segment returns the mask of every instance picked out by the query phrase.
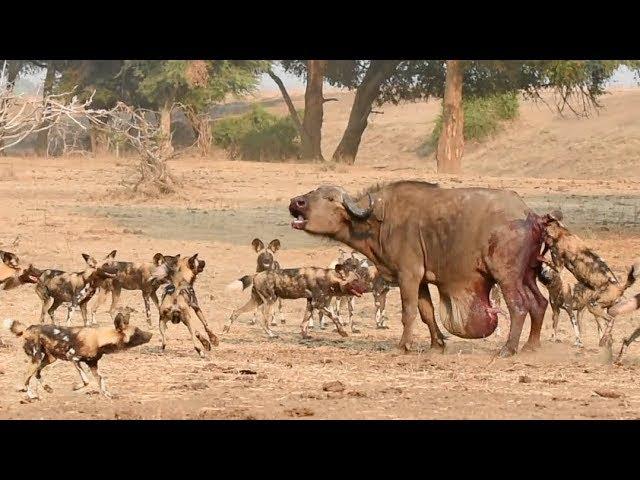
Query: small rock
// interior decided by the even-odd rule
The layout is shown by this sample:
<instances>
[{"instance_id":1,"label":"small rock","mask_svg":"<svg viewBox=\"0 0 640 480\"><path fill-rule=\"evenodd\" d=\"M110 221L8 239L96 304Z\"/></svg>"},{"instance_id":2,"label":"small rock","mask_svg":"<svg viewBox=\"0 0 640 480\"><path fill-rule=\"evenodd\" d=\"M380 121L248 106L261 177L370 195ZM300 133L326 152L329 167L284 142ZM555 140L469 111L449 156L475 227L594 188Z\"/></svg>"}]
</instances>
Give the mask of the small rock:
<instances>
[{"instance_id":1,"label":"small rock","mask_svg":"<svg viewBox=\"0 0 640 480\"><path fill-rule=\"evenodd\" d=\"M294 417L307 417L312 416L316 413L314 411L306 407L302 407L300 408L296 408L288 409L284 412L287 416Z\"/></svg>"},{"instance_id":2,"label":"small rock","mask_svg":"<svg viewBox=\"0 0 640 480\"><path fill-rule=\"evenodd\" d=\"M521 375L520 377L519 375L519 383L531 383L532 381L532 380L529 376L525 375Z\"/></svg>"},{"instance_id":3,"label":"small rock","mask_svg":"<svg viewBox=\"0 0 640 480\"><path fill-rule=\"evenodd\" d=\"M243 369L239 370L239 373L245 375L256 375L257 373L256 371L248 369Z\"/></svg>"},{"instance_id":4,"label":"small rock","mask_svg":"<svg viewBox=\"0 0 640 480\"><path fill-rule=\"evenodd\" d=\"M367 396L366 393L358 391L351 391L347 392L347 395L353 397L365 397Z\"/></svg>"},{"instance_id":5,"label":"small rock","mask_svg":"<svg viewBox=\"0 0 640 480\"><path fill-rule=\"evenodd\" d=\"M600 396L606 398L619 398L623 395L619 393L614 391L609 390L605 390L599 389L601 390L594 390L595 393Z\"/></svg>"},{"instance_id":6,"label":"small rock","mask_svg":"<svg viewBox=\"0 0 640 480\"><path fill-rule=\"evenodd\" d=\"M332 392L342 392L345 390L345 386L342 382L338 381L334 381L332 382L328 382L323 384L323 388L322 386L323 391Z\"/></svg>"}]
</instances>

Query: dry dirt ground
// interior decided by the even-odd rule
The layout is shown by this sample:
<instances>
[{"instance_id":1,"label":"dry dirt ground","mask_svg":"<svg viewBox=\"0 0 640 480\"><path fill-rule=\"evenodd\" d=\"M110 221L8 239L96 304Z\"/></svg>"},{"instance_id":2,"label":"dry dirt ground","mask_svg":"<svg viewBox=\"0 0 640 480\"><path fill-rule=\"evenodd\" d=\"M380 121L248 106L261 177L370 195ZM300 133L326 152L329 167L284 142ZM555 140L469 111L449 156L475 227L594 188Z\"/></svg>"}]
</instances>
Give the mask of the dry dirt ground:
<instances>
[{"instance_id":1,"label":"dry dirt ground","mask_svg":"<svg viewBox=\"0 0 640 480\"><path fill-rule=\"evenodd\" d=\"M521 118L504 133L469 152L468 170L459 177L433 175L432 162L413 153L427 133L436 108L429 103L385 108L366 136L359 164L353 167L224 161L222 152L211 159L177 159L170 164L186 185L181 197L132 200L118 183L131 174L130 159L0 159L0 248L10 250L39 267L82 270L84 252L102 257L115 248L121 260L149 260L155 252L198 254L208 263L196 286L201 306L218 334L230 313L248 298L248 293L227 293L225 285L256 268L250 240L279 238L284 245L278 260L285 267L328 265L338 254L338 246L290 229L287 207L290 198L325 183L339 183L353 193L374 182L414 178L436 181L448 187L472 185L514 189L537 211L562 207L569 226L590 242L617 274L623 275L633 258L640 255L640 126L628 104L640 102L640 93L619 92L607 99L611 109L591 120L558 120L549 113L526 104ZM275 327L281 337L269 341L258 326L248 325L249 315L242 316L205 360L198 358L183 326L170 325L167 351L160 353L158 331L149 345L103 358L100 366L116 398L104 399L93 390L81 393L70 390L77 374L69 363L59 362L44 370L44 381L54 389L36 402L24 403L24 394L16 391L27 366L19 341L5 331L0 333L0 418L25 419L417 419L640 418L640 344L631 347L621 367L601 363L594 324L587 313L584 350L575 349L567 316L561 316L561 343L550 343L550 310L543 329L543 349L489 362L508 331L508 322L501 317L502 334L478 341L449 337L445 354L430 353L428 330L421 324L416 327L417 352L405 356L394 349L401 333L398 289L389 293L389 330L375 330L371 295L356 301L356 319L361 332L342 339L332 328L313 332L312 340L302 340L298 332L305 301L284 301L287 324ZM0 293L1 316L35 324L41 307L32 286ZM327 152L345 123L346 99L327 104ZM123 292L123 304L135 308L131 322L147 329L139 292ZM640 323L639 312L619 320L614 331L615 346ZM549 130L558 140L554 146L542 138L541 128ZM97 317L102 326L111 322L104 306ZM573 141L581 155L564 157ZM614 153L600 157L600 147ZM627 124L620 120L629 107ZM561 173L554 176L553 161Z\"/></svg>"}]
</instances>

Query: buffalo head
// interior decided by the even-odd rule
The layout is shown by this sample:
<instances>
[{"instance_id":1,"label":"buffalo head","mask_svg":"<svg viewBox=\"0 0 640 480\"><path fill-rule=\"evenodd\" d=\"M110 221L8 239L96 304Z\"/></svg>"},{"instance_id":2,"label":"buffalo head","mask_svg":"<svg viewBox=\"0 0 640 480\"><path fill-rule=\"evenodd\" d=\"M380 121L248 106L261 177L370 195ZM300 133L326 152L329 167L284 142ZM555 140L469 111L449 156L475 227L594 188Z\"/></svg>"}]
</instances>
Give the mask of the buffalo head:
<instances>
[{"instance_id":1,"label":"buffalo head","mask_svg":"<svg viewBox=\"0 0 640 480\"><path fill-rule=\"evenodd\" d=\"M291 199L289 210L294 219L291 224L294 229L304 230L310 233L331 235L341 230L345 224L354 220L365 220L371 215L373 208L371 195L367 194L361 201L357 201L353 198L341 187L329 186L324 186L306 194Z\"/></svg>"}]
</instances>

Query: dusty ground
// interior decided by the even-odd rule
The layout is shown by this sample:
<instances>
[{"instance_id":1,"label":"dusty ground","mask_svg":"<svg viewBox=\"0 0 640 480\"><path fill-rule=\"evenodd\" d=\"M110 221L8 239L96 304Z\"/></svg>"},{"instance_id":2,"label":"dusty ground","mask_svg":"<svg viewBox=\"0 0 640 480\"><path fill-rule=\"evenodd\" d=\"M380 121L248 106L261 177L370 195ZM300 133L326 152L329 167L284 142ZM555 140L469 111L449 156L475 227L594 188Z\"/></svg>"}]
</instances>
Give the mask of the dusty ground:
<instances>
[{"instance_id":1,"label":"dusty ground","mask_svg":"<svg viewBox=\"0 0 640 480\"><path fill-rule=\"evenodd\" d=\"M494 146L471 149L466 175L457 177L436 177L428 160L420 159L413 152L428 132L433 104L388 107L373 123L357 166L332 168L316 165L227 162L219 159L178 159L170 166L188 182L182 197L148 200L129 198L118 184L130 171L126 159L0 159L0 246L43 268L83 269L82 252L102 256L117 248L120 260L149 260L155 252L198 254L208 263L196 286L201 305L217 333L226 319L249 295L225 293L224 285L253 270L256 258L249 244L256 235L266 241L279 237L284 245L278 259L283 266L327 265L337 256L337 246L289 229L288 198L326 183L340 183L353 192L376 181L418 178L440 181L445 186L480 185L514 189L533 207L541 211L562 206L569 225L592 244L620 276L640 251L640 209L639 122L621 120L628 104L640 102L640 94L624 92L611 96L611 110L579 125L526 105L519 123L491 141ZM562 343L550 343L550 311L544 326L542 351L489 362L504 339L464 340L449 336L446 354L430 354L428 330L421 325L416 329L419 352L405 356L394 350L401 333L399 295L395 289L389 295L390 330L375 330L371 296L356 302L357 323L362 332L343 339L330 329L313 333L313 340L302 340L298 332L305 301L288 301L283 305L288 324L276 327L281 338L267 341L259 327L248 325L249 316L242 316L205 361L198 358L183 327L170 325L167 352L160 354L158 335L146 346L102 359L101 367L116 398L110 401L92 393L71 392L76 373L70 364L59 362L44 370L45 382L55 390L38 402L22 403L24 393L16 392L27 364L17 339L2 331L0 338L0 418L146 418L339 418L343 419L452 418L640 418L640 347L631 347L622 367L601 364L594 325L587 314L586 348L579 352L573 347L568 317L561 316ZM36 322L40 306L32 287L2 293L0 316ZM582 145L584 164L564 154L578 137L618 153L600 157L597 148ZM328 110L327 143L334 142L345 120L344 112ZM139 292L124 292L123 303L136 309L132 322L146 328ZM640 323L640 313L619 320L615 330L615 346ZM552 131L561 140L553 148L529 126ZM563 179L554 178L553 169L537 155L555 161ZM97 318L103 326L111 321L103 308ZM345 388L332 389L325 384L341 381ZM605 134L623 129L618 141ZM502 335L506 334L508 323L501 317Z\"/></svg>"}]
</instances>

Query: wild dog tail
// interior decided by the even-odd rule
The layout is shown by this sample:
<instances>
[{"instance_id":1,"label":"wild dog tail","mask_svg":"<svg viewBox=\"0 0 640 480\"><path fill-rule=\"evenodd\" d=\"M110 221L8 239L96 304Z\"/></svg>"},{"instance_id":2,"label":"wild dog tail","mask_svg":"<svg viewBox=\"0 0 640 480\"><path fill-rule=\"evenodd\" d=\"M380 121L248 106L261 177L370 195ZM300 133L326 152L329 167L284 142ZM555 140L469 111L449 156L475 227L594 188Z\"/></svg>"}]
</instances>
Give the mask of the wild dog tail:
<instances>
[{"instance_id":1,"label":"wild dog tail","mask_svg":"<svg viewBox=\"0 0 640 480\"><path fill-rule=\"evenodd\" d=\"M632 286L640 277L640 258L637 258L634 263L631 267L628 274L626 282L624 288L625 290Z\"/></svg>"},{"instance_id":2,"label":"wild dog tail","mask_svg":"<svg viewBox=\"0 0 640 480\"><path fill-rule=\"evenodd\" d=\"M5 319L3 322L4 329L8 330L18 337L22 336L25 330L26 330L26 326L20 322L15 320L9 319Z\"/></svg>"},{"instance_id":3,"label":"wild dog tail","mask_svg":"<svg viewBox=\"0 0 640 480\"><path fill-rule=\"evenodd\" d=\"M240 291L244 290L253 284L253 275L246 275L235 281L227 285L226 290L231 291Z\"/></svg>"}]
</instances>

